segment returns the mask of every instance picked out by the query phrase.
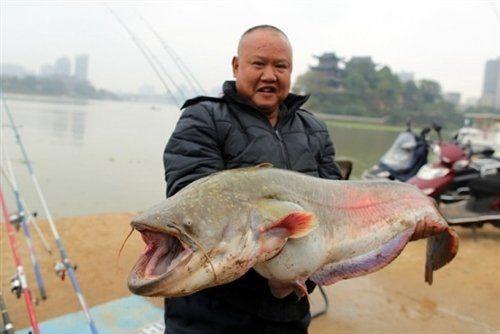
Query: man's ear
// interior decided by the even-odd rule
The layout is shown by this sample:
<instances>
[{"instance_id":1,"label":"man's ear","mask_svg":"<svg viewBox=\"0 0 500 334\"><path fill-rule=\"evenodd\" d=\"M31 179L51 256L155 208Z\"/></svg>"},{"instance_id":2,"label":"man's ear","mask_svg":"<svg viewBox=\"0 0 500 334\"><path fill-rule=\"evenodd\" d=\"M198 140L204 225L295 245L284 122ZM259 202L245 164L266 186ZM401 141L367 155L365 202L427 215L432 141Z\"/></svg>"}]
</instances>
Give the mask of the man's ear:
<instances>
[{"instance_id":1,"label":"man's ear","mask_svg":"<svg viewBox=\"0 0 500 334\"><path fill-rule=\"evenodd\" d=\"M237 56L234 56L232 59L232 63L233 77L236 78L239 66L239 60Z\"/></svg>"}]
</instances>

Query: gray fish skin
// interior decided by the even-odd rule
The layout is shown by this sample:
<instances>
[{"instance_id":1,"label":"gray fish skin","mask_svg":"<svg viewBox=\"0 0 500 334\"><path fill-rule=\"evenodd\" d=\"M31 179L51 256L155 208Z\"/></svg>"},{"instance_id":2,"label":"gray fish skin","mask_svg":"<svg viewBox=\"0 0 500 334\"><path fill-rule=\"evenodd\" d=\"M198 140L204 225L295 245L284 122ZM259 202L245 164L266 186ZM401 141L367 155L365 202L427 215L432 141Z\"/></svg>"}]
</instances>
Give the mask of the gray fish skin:
<instances>
[{"instance_id":1,"label":"gray fish skin","mask_svg":"<svg viewBox=\"0 0 500 334\"><path fill-rule=\"evenodd\" d=\"M304 282L309 278L321 285L332 284L340 280L360 276L380 269L391 262L411 239L429 238L427 254L425 280L432 284L432 273L453 259L458 249L458 238L438 211L433 201L412 185L387 181L335 181L316 178L295 172L266 167L254 167L224 171L196 181L162 203L144 212L133 220L132 226L142 233L148 247L132 270L128 280L129 289L135 294L171 297L187 295L212 286L228 283L240 277L252 267L269 280L270 289L276 297L281 298L293 292L300 296L306 294Z\"/></svg>"}]
</instances>

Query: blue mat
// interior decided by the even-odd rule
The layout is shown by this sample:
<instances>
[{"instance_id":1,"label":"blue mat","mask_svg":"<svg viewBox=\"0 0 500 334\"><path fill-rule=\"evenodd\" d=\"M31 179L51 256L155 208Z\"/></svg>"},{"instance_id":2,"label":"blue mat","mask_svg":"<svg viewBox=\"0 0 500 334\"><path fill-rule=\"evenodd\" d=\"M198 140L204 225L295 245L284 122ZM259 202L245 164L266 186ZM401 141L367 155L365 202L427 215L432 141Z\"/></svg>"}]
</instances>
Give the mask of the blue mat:
<instances>
[{"instance_id":1,"label":"blue mat","mask_svg":"<svg viewBox=\"0 0 500 334\"><path fill-rule=\"evenodd\" d=\"M151 304L144 298L133 295L128 297L116 300L91 308L90 312L100 334L114 334L118 333L129 334L163 334L163 310ZM84 334L91 333L85 315L81 311L54 318L40 323L40 330L42 334ZM30 333L31 327L16 331L16 333L21 334L26 334Z\"/></svg>"}]
</instances>

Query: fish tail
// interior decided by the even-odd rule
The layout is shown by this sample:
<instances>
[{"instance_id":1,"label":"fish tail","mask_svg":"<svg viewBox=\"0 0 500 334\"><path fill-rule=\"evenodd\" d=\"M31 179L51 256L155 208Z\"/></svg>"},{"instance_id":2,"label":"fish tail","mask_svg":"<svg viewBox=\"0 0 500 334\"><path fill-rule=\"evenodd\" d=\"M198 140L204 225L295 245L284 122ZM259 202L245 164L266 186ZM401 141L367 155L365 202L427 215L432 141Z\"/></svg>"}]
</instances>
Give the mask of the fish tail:
<instances>
[{"instance_id":1,"label":"fish tail","mask_svg":"<svg viewBox=\"0 0 500 334\"><path fill-rule=\"evenodd\" d=\"M458 235L452 228L448 228L442 233L429 237L427 243L425 274L425 280L430 286L433 282L433 271L434 271L442 267L452 260L456 256L458 249Z\"/></svg>"}]
</instances>

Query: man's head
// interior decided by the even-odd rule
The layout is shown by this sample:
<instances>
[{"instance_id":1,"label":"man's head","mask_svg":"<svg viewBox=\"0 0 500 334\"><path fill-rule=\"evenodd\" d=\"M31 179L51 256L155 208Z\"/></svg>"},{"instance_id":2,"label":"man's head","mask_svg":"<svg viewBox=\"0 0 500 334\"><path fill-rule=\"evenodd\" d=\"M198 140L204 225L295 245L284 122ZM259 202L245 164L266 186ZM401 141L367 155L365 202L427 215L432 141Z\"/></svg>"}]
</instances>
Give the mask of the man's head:
<instances>
[{"instance_id":1,"label":"man's head","mask_svg":"<svg viewBox=\"0 0 500 334\"><path fill-rule=\"evenodd\" d=\"M232 62L233 74L236 79L236 89L239 95L247 99L262 112L269 116L278 111L279 104L284 101L289 93L292 68L292 49L289 41L287 37L282 31L275 27L266 25L252 27L241 36L238 47L238 55L233 58Z\"/></svg>"}]
</instances>

